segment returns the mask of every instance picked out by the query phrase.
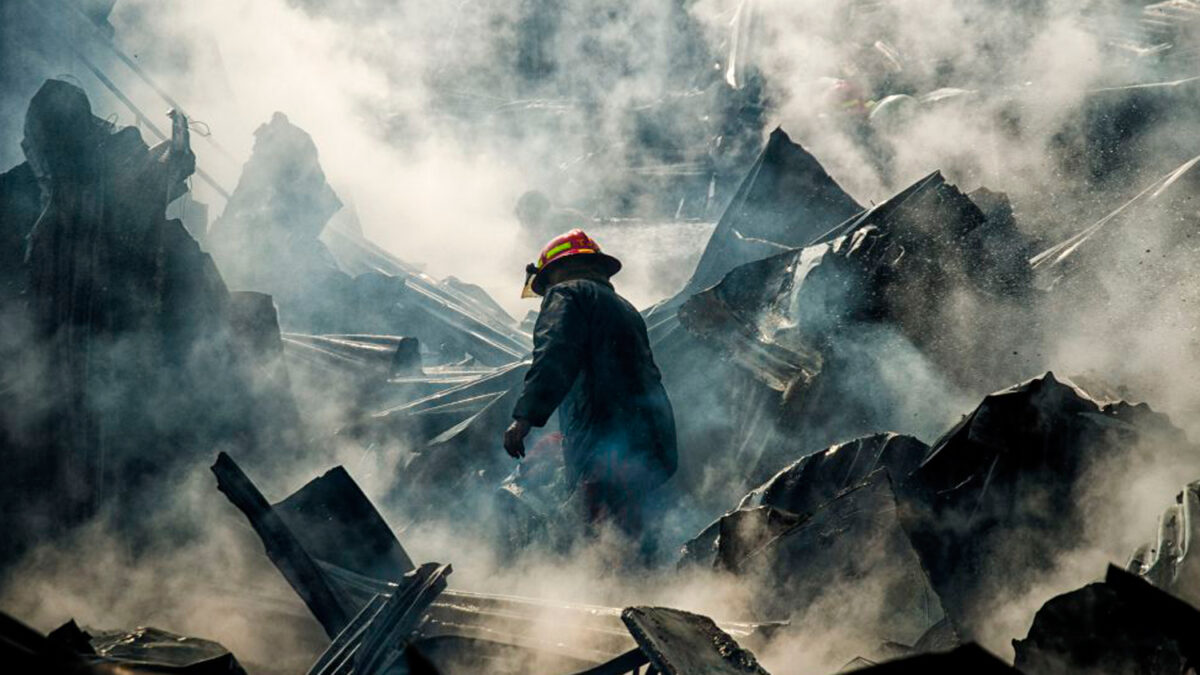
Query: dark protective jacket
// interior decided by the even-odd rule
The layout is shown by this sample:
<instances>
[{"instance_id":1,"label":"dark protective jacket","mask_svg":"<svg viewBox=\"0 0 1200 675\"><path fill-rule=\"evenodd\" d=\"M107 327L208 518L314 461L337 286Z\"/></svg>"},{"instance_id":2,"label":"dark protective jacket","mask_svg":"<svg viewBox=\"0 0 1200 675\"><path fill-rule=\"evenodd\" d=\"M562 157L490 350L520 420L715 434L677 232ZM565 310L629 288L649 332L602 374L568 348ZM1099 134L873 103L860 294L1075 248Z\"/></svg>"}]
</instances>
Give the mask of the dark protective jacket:
<instances>
[{"instance_id":1,"label":"dark protective jacket","mask_svg":"<svg viewBox=\"0 0 1200 675\"><path fill-rule=\"evenodd\" d=\"M652 356L645 323L640 314L604 280L574 279L554 285L545 293L535 327L533 361L512 417L526 419L534 426L543 426L557 407L564 440L564 457L570 482L589 479L600 465L621 464L624 474L648 489L664 482L677 468L677 452L673 411Z\"/></svg>"}]
</instances>

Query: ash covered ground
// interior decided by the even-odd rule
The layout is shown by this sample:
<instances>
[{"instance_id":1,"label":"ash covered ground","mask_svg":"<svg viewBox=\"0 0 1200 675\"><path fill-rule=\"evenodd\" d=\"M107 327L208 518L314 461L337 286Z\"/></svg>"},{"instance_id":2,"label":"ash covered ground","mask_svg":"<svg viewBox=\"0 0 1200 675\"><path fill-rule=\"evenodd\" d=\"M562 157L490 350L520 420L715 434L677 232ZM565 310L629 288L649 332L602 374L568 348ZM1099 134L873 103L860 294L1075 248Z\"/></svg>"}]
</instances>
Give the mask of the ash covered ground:
<instances>
[{"instance_id":1,"label":"ash covered ground","mask_svg":"<svg viewBox=\"0 0 1200 675\"><path fill-rule=\"evenodd\" d=\"M484 3L3 0L0 16L0 671L41 673L817 673L852 672L1195 673L1200 660L1200 446L1200 284L1200 2L802 0L537 0ZM527 458L511 460L500 443L529 364L535 304L519 299L524 267L552 235L580 226L626 264L614 285L639 308L676 417L680 468L650 499L642 546L587 528L550 425L530 438Z\"/></svg>"}]
</instances>

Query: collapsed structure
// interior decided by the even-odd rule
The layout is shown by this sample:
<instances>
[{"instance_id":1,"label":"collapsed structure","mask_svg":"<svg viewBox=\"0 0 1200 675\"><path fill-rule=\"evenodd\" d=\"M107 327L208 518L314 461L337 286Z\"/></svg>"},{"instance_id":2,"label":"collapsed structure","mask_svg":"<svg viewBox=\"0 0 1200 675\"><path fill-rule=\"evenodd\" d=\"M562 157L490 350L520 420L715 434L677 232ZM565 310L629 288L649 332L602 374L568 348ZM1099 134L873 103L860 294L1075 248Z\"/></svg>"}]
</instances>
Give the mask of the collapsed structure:
<instances>
[{"instance_id":1,"label":"collapsed structure","mask_svg":"<svg viewBox=\"0 0 1200 675\"><path fill-rule=\"evenodd\" d=\"M661 540L684 545L663 555L665 568L732 583L746 595L745 615L708 617L667 607L576 605L454 587L452 564L414 561L397 537L435 522L508 556L569 553L576 544L572 496L550 442L514 470L497 445L528 363L529 334L481 289L453 278L437 280L365 239L326 180L313 139L279 112L258 130L253 152L221 216L201 234L164 215L195 169L186 116L173 112L170 139L156 146L93 115L82 89L51 79L33 97L25 117L23 163L0 175L0 360L9 365L0 380L0 512L23 515L6 530L0 563L11 563L35 542L110 511L134 549L149 535L142 517L160 493L211 462L217 488L243 513L273 563L328 638L309 672L766 673L758 658L788 644L813 649L809 628L829 623L857 652L843 656L848 671L877 672L1180 673L1195 671L1200 637L1200 571L1195 562L1200 454L1183 432L1150 406L1122 401L1101 381L1055 376L1028 350L1049 330L1071 330L1111 305L1113 324L1137 325L1152 302L1187 324L1199 299L1189 286L1160 299L1192 271L1197 158L1186 148L1165 152L1150 127L1195 97L1192 78L1088 92L1078 133L1062 134L1055 152L1089 196L1139 178L1128 156L1150 154L1173 167L1068 231L1058 241L1032 238L1006 195L983 188L965 192L936 170L874 205L861 205L781 128L770 134L754 162L740 162L747 130L761 120L760 91L732 91L708 73L702 84L723 111L701 135L728 126L735 145L702 160L650 133L648 144L686 178L645 189L657 210L696 215L724 207L696 268L682 291L643 312L676 411L684 462L664 494ZM70 622L46 636L0 614L0 659L22 669L73 672L242 672L243 666L221 645L156 629L85 630ZM1169 466L1183 486L1149 542L1083 587L1063 586L1061 560L1089 546L1108 546L1104 506L1131 496L1097 477L1137 472L1144 462ZM372 499L339 465L273 504L250 478L328 443L395 457L394 472ZM981 649L997 612L1032 594L1040 605L1008 662ZM898 125L897 111L974 104L978 92L942 89L911 100L880 101L868 123ZM1164 41L1182 33L1193 3L1157 3L1141 16L1144 33ZM542 77L537 44L525 44L530 78Z\"/></svg>"},{"instance_id":2,"label":"collapsed structure","mask_svg":"<svg viewBox=\"0 0 1200 675\"><path fill-rule=\"evenodd\" d=\"M28 161L3 174L4 292L0 305L5 324L3 359L8 363L2 395L6 412L0 449L7 467L3 508L40 515L15 523L3 546L6 559L53 528L85 521L114 499L124 504L116 512L124 517L142 509L143 485L155 471L182 467L212 446L235 439L247 448L296 445L289 430L299 428L296 407L284 382L263 376L280 356L236 319L259 300L252 294L230 292L210 258L177 221L164 218L166 205L187 190L184 181L194 169L186 118L174 113L171 140L148 148L135 128L118 129L92 114L85 92L65 81L47 81L30 102L22 145ZM260 320L265 328L278 331L273 307L268 303ZM145 448L164 448L147 465ZM36 522L32 533L20 528Z\"/></svg>"}]
</instances>

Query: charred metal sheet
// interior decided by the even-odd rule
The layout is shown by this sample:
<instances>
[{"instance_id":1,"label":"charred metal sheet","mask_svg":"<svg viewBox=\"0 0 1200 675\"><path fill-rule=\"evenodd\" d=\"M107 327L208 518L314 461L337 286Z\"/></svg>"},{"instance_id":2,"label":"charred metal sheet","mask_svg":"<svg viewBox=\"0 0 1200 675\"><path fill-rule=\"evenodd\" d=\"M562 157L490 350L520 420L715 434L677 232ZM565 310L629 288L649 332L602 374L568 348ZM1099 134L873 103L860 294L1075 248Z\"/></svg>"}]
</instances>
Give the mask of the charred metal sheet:
<instances>
[{"instance_id":1,"label":"charred metal sheet","mask_svg":"<svg viewBox=\"0 0 1200 675\"><path fill-rule=\"evenodd\" d=\"M1080 390L1047 374L989 396L930 449L914 439L885 434L842 445L795 462L745 497L737 508L708 527L685 547L684 561L725 570L758 580L754 611L773 617L797 617L814 608L828 588L851 579L856 584L879 578L884 587L883 619L873 625L870 618L855 623L865 636L926 649L952 646L980 629L979 609L1028 590L1063 552L1078 544L1089 511L1081 503L1089 470L1097 462L1120 460L1138 447L1176 448L1181 462L1194 450L1181 431L1146 406L1119 402L1099 403ZM1137 570L1170 578L1186 536L1178 530L1190 521L1193 495L1186 492L1164 518L1160 559L1143 556ZM1015 564L1031 571L1025 575L1008 574Z\"/></svg>"},{"instance_id":2,"label":"charred metal sheet","mask_svg":"<svg viewBox=\"0 0 1200 675\"><path fill-rule=\"evenodd\" d=\"M846 443L842 443L795 461L743 497L736 510L716 521L684 545L680 564L710 566L723 564L717 552L725 549L719 545L720 537L748 531L747 519L759 523L750 529L773 531L788 520L788 514L809 514L832 499L839 493L860 483L874 470L885 466L896 480L901 480L923 460L930 448L913 437L890 433L863 437ZM755 510L753 515L738 512Z\"/></svg>"},{"instance_id":3,"label":"charred metal sheet","mask_svg":"<svg viewBox=\"0 0 1200 675\"><path fill-rule=\"evenodd\" d=\"M1037 613L1025 639L1014 641L1017 668L1031 675L1079 674L1101 671L1116 674L1150 673L1155 675L1185 673L1200 660L1200 611L1137 577L1110 565L1106 580L1051 599Z\"/></svg>"},{"instance_id":4,"label":"charred metal sheet","mask_svg":"<svg viewBox=\"0 0 1200 675\"><path fill-rule=\"evenodd\" d=\"M431 372L428 378L428 384L436 389L432 392L373 413L359 423L365 429L376 427L385 428L391 434L410 432L414 421L419 427L418 443L423 443L475 414L520 384L530 362L525 360L501 367L479 371L469 371L463 379L452 377L456 371L448 369ZM397 380L397 384L410 384L412 380Z\"/></svg>"},{"instance_id":5,"label":"charred metal sheet","mask_svg":"<svg viewBox=\"0 0 1200 675\"><path fill-rule=\"evenodd\" d=\"M218 480L218 486L247 517L264 543L268 555L332 637L375 595L391 593L389 583L403 579L415 566L385 521L347 472L340 466L313 480L280 502L271 506L228 454L221 453L212 469Z\"/></svg>"},{"instance_id":6,"label":"charred metal sheet","mask_svg":"<svg viewBox=\"0 0 1200 675\"><path fill-rule=\"evenodd\" d=\"M398 581L415 566L385 521L344 468L338 466L310 482L283 500L273 505L273 509L288 526L308 553L321 562L338 566L358 574L388 581Z\"/></svg>"},{"instance_id":7,"label":"charred metal sheet","mask_svg":"<svg viewBox=\"0 0 1200 675\"><path fill-rule=\"evenodd\" d=\"M548 602L536 599L447 589L431 605L427 621L421 627L420 643L445 639L473 642L483 645L503 645L525 651L557 656L583 663L600 663L629 648L632 640L619 621L620 610L616 608ZM321 565L334 583L345 592L361 599L364 606L376 596L387 597L394 592L399 584L363 577L334 566ZM738 635L756 635L760 627L754 624L731 624L728 629Z\"/></svg>"},{"instance_id":8,"label":"charred metal sheet","mask_svg":"<svg viewBox=\"0 0 1200 675\"><path fill-rule=\"evenodd\" d=\"M426 303L426 307L435 313L435 321L449 320L452 316L464 329L475 331L480 339L508 351L512 358L519 358L529 351L529 335L517 328L515 321L479 287L462 282L453 277L438 281L421 272L418 267L402 261L342 223L332 221L321 234L321 240L327 245L340 267L352 276L374 274L403 279L406 286L417 293L405 298ZM443 309L450 313L443 315L438 312Z\"/></svg>"},{"instance_id":9,"label":"charred metal sheet","mask_svg":"<svg viewBox=\"0 0 1200 675\"><path fill-rule=\"evenodd\" d=\"M362 236L361 230L356 231L336 219L328 224L321 234L321 240L326 244L341 268L353 276L375 273L408 279L412 284L422 286L432 294L442 296L486 323L490 329L506 335L520 345L525 343L529 331L514 330L516 322L480 287L463 282L451 276L438 282L423 274L418 267L403 261Z\"/></svg>"},{"instance_id":10,"label":"charred metal sheet","mask_svg":"<svg viewBox=\"0 0 1200 675\"><path fill-rule=\"evenodd\" d=\"M769 506L747 506L736 509L719 518L682 546L679 566L684 567L696 565L705 568L734 569L738 559L741 555L790 530L807 516L776 509Z\"/></svg>"},{"instance_id":11,"label":"charred metal sheet","mask_svg":"<svg viewBox=\"0 0 1200 675\"><path fill-rule=\"evenodd\" d=\"M488 397L482 408L431 438L410 455L403 469L403 481L395 486L391 496L405 500L407 519L421 519L436 510L446 514L448 509L460 509L466 517L472 499L490 501L495 487L512 468L503 453L487 451L497 445L497 429L503 429L511 418L512 408L520 391L513 389L500 395Z\"/></svg>"},{"instance_id":12,"label":"charred metal sheet","mask_svg":"<svg viewBox=\"0 0 1200 675\"><path fill-rule=\"evenodd\" d=\"M800 145L794 143L781 128L772 132L766 145L723 214L698 264L693 276L679 296L683 299L718 282L724 275L737 266L778 252L778 246L792 248L806 245L830 226L850 217L862 209L825 171L818 161Z\"/></svg>"},{"instance_id":13,"label":"charred metal sheet","mask_svg":"<svg viewBox=\"0 0 1200 675\"><path fill-rule=\"evenodd\" d=\"M902 520L901 505L886 470L881 468L807 517L796 518L790 527L740 532L738 537L722 537L721 543L731 548L718 554L728 569L753 578L768 580L759 587L759 596L754 605L756 612L779 618L800 617L829 599L830 588L869 587L873 595L883 598L878 611L865 611L854 628L863 635L907 645L913 644L932 627L948 617L938 588L926 572L923 558L913 544Z\"/></svg>"},{"instance_id":14,"label":"charred metal sheet","mask_svg":"<svg viewBox=\"0 0 1200 675\"><path fill-rule=\"evenodd\" d=\"M268 556L309 608L331 637L337 635L353 615L333 589L313 558L305 549L286 523L236 463L226 453L221 452L211 469L216 476L219 489L243 512L262 541Z\"/></svg>"},{"instance_id":15,"label":"charred metal sheet","mask_svg":"<svg viewBox=\"0 0 1200 675\"><path fill-rule=\"evenodd\" d=\"M1200 665L1200 608L1186 602L1132 574L1110 564L1106 572L1105 583L1113 589L1151 623L1157 626L1163 633L1178 640L1190 665L1194 668Z\"/></svg>"},{"instance_id":16,"label":"charred metal sheet","mask_svg":"<svg viewBox=\"0 0 1200 675\"><path fill-rule=\"evenodd\" d=\"M53 641L4 612L0 612L0 659L6 667L22 673L57 672L80 675L99 672L104 672L89 667L76 649L77 645L65 644L58 641Z\"/></svg>"},{"instance_id":17,"label":"charred metal sheet","mask_svg":"<svg viewBox=\"0 0 1200 675\"><path fill-rule=\"evenodd\" d=\"M629 607L622 612L621 618L653 667L664 675L682 675L701 674L724 675L745 674L766 675L751 652L743 648L709 618L680 610L657 607Z\"/></svg>"},{"instance_id":18,"label":"charred metal sheet","mask_svg":"<svg viewBox=\"0 0 1200 675\"><path fill-rule=\"evenodd\" d=\"M968 273L977 273L974 280L981 290L998 296L1019 298L1031 296L1034 286L1034 271L1028 261L1036 252L1033 241L1021 233L1015 218L1012 205L1007 194L980 187L966 195L985 216L985 222L972 229L964 242L965 246L977 251L984 264L968 267Z\"/></svg>"},{"instance_id":19,"label":"charred metal sheet","mask_svg":"<svg viewBox=\"0 0 1200 675\"><path fill-rule=\"evenodd\" d=\"M717 286L692 297L679 310L679 322L693 334L730 356L733 361L762 379L767 386L781 393L794 386L808 384L820 370L822 365L818 349L804 338L787 340L770 332L772 327L786 320L783 315L799 303L790 302L790 292L799 289L807 272L821 262L827 250L809 249L806 256L790 252L736 268Z\"/></svg>"},{"instance_id":20,"label":"charred metal sheet","mask_svg":"<svg viewBox=\"0 0 1200 675\"><path fill-rule=\"evenodd\" d=\"M447 589L433 602L415 644L424 651L426 644L438 644L437 650L449 649L449 642L473 645L485 650L524 654L523 658L536 653L542 661L548 658L560 659L564 662L602 664L628 651L633 645L629 632L620 621L620 608L568 603L559 603L532 598ZM342 592L361 599L364 606L377 596L387 597L395 591L398 584L365 577L331 565L321 564L322 569ZM781 624L720 621L718 626L736 639L746 643L761 643L780 628Z\"/></svg>"},{"instance_id":21,"label":"charred metal sheet","mask_svg":"<svg viewBox=\"0 0 1200 675\"><path fill-rule=\"evenodd\" d=\"M676 363L693 357L697 342L758 382L760 393L728 402L732 409L752 399L760 402L741 425L722 443L742 451L737 467L754 466L749 474L756 483L766 479L782 462L848 438L911 422L892 418L906 392L896 391L896 405L880 404L881 391L860 385L864 381L884 381L897 354L919 364L933 386L948 389L1006 379L1014 358L1003 336L1028 319L1029 271L1021 235L1002 196L979 192L990 216L936 171L884 202L819 236L815 244L736 267L714 286L692 296L678 310L678 322L694 339L692 345L664 345L663 370L692 383L716 367L679 368ZM709 387L682 386L677 382L673 387L685 401L704 395L706 411L715 403ZM730 367L722 365L716 387L731 389ZM674 334L666 318L657 321L663 341ZM681 428L688 428L687 405L683 403ZM970 327L946 332L947 324ZM944 302L947 297L970 298L961 302Z\"/></svg>"},{"instance_id":22,"label":"charred metal sheet","mask_svg":"<svg viewBox=\"0 0 1200 675\"><path fill-rule=\"evenodd\" d=\"M768 506L798 514L808 514L835 498L838 494L863 482L872 473L880 468L886 468L895 481L903 481L911 471L917 468L930 451L930 447L915 437L893 433L884 433L864 437L836 445L822 452L805 457L786 467L768 481L748 494L742 501L738 508Z\"/></svg>"},{"instance_id":23,"label":"charred metal sheet","mask_svg":"<svg viewBox=\"0 0 1200 675\"><path fill-rule=\"evenodd\" d=\"M432 637L455 635L492 641L550 653L560 653L592 663L601 663L633 647L628 631L620 623L620 608L551 602L529 598L451 590L441 596L430 610L430 622L423 630L423 636ZM743 625L742 630L754 630Z\"/></svg>"},{"instance_id":24,"label":"charred metal sheet","mask_svg":"<svg viewBox=\"0 0 1200 675\"><path fill-rule=\"evenodd\" d=\"M398 481L390 496L403 500L405 519L422 518L434 509L447 516L446 507L464 509L476 499L491 500L496 487L511 470L511 464L496 444L500 433L510 418L513 402L528 365L527 360L476 374L462 382L441 379L449 384L432 393L359 418L341 432L367 442L371 439L384 443L404 442L411 450L402 467L403 480ZM450 373L446 371L432 377L441 378ZM484 448L496 448L498 452L488 452ZM410 521L396 524L402 528ZM401 380L393 380L400 387Z\"/></svg>"},{"instance_id":25,"label":"charred metal sheet","mask_svg":"<svg viewBox=\"0 0 1200 675\"><path fill-rule=\"evenodd\" d=\"M309 671L310 675L380 675L398 664L417 658L408 650L410 638L425 618L425 614L431 603L446 587L446 578L451 572L450 566L427 562L411 572L398 583L389 597L376 595L334 639L330 646ZM429 669L408 670L416 675Z\"/></svg>"},{"instance_id":26,"label":"charred metal sheet","mask_svg":"<svg viewBox=\"0 0 1200 675\"><path fill-rule=\"evenodd\" d=\"M363 635L361 645L355 653L354 672L364 675L375 675L385 672L395 662L402 657L403 648L409 637L425 617L424 613L435 598L446 586L445 578L451 571L450 566L427 563L414 571L412 580L395 591L369 625Z\"/></svg>"},{"instance_id":27,"label":"charred metal sheet","mask_svg":"<svg viewBox=\"0 0 1200 675\"><path fill-rule=\"evenodd\" d=\"M352 672L355 653L362 643L362 639L371 623L379 614L389 596L375 594L342 630L336 635L328 648L321 654L308 671L309 675L337 675Z\"/></svg>"},{"instance_id":28,"label":"charred metal sheet","mask_svg":"<svg viewBox=\"0 0 1200 675\"><path fill-rule=\"evenodd\" d=\"M1004 572L1017 562L1032 569L1051 569L1060 552L1078 543L1088 511L1080 502L1086 471L1095 463L1127 453L1142 443L1153 442L1164 448L1189 448L1186 437L1163 416L1143 404L1132 406L1123 402L1100 404L1070 383L1047 374L986 397L978 407L935 443L928 457L902 486L922 508L915 509L910 524L913 539L940 594L955 618L964 617L990 593L984 580L1011 578L1004 593L1020 593L1023 583Z\"/></svg>"},{"instance_id":29,"label":"charred metal sheet","mask_svg":"<svg viewBox=\"0 0 1200 675\"><path fill-rule=\"evenodd\" d=\"M1148 223L1157 230L1165 223L1191 223L1192 200L1200 180L1200 155L1190 159L1156 179L1123 203L1084 229L1032 256L1030 261L1040 287L1051 290L1076 284L1089 284L1095 273L1111 275L1115 269L1130 271L1130 266L1137 265L1137 275L1147 274L1147 270L1140 264L1147 259L1159 263L1160 253L1152 257L1139 255L1143 251L1116 237L1123 232L1129 238L1129 231ZM1166 238L1165 243L1178 243L1179 235L1187 235L1187 227L1181 233ZM1156 231L1154 240L1162 240L1162 234Z\"/></svg>"},{"instance_id":30,"label":"charred metal sheet","mask_svg":"<svg viewBox=\"0 0 1200 675\"><path fill-rule=\"evenodd\" d=\"M1143 577L1155 585L1193 604L1200 604L1200 560L1193 549L1200 544L1200 481L1188 484L1176 497L1176 503L1167 508L1161 517L1156 542L1142 547L1135 553L1128 567L1130 571Z\"/></svg>"},{"instance_id":31,"label":"charred metal sheet","mask_svg":"<svg viewBox=\"0 0 1200 675\"><path fill-rule=\"evenodd\" d=\"M193 637L186 637L151 627L142 627L126 631L98 631L93 634L83 633L79 637L86 637L98 663L108 663L137 672L150 672L179 673L189 675L244 675L245 671L231 653L218 643ZM73 622L66 626L74 626Z\"/></svg>"},{"instance_id":32,"label":"charred metal sheet","mask_svg":"<svg viewBox=\"0 0 1200 675\"><path fill-rule=\"evenodd\" d=\"M282 337L297 348L306 348L311 353L327 360L330 364L360 371L363 375L383 380L402 373L409 376L420 374L419 344L416 338L395 336L352 336L334 335L322 336L287 333ZM413 373L413 353L417 356Z\"/></svg>"},{"instance_id":33,"label":"charred metal sheet","mask_svg":"<svg viewBox=\"0 0 1200 675\"><path fill-rule=\"evenodd\" d=\"M198 638L182 636L155 628L145 627L128 630L84 632L72 620L45 636L0 611L0 660L6 673L61 673L67 675L121 675L127 673L202 675L245 675L245 671L233 655L218 643Z\"/></svg>"},{"instance_id":34,"label":"charred metal sheet","mask_svg":"<svg viewBox=\"0 0 1200 675\"><path fill-rule=\"evenodd\" d=\"M623 674L648 661L639 648L631 649L630 632L621 624L621 610L606 607L550 603L534 599L448 590L444 590L429 605L426 618L411 642L416 651L434 663L485 664L491 659L501 659L509 670L516 663L598 664L590 669L574 668L590 674L606 673ZM355 658L356 645L365 639L367 628L380 613L386 599L404 591L405 581L388 583L363 577L328 565L321 565L339 587L356 586L355 591L368 597L361 611L341 633L311 672L316 673L344 673ZM754 640L777 625L732 622L719 624L718 628L733 639ZM453 653L457 647L466 653Z\"/></svg>"},{"instance_id":35,"label":"charred metal sheet","mask_svg":"<svg viewBox=\"0 0 1200 675\"><path fill-rule=\"evenodd\" d=\"M413 566L386 524L342 469L334 469L272 507L227 455L221 454L214 468L220 488L243 510L263 540L269 556L332 637L336 636L362 608L403 590L404 573ZM429 619L422 627L422 639L449 637L482 641L560 655L575 662L600 663L629 648L630 638L619 622L619 610L612 608L554 604L531 599L447 590L430 606ZM733 623L725 626L737 636L753 636L763 629L761 625ZM574 644L566 645L560 635L571 634Z\"/></svg>"}]
</instances>

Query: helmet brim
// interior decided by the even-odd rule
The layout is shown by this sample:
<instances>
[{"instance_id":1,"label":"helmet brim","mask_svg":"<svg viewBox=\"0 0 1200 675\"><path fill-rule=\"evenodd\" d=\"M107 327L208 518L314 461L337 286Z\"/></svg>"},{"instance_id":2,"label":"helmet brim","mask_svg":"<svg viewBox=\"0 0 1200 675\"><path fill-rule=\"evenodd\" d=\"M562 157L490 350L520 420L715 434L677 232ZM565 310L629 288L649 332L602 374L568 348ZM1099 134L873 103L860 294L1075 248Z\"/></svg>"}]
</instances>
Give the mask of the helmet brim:
<instances>
[{"instance_id":1,"label":"helmet brim","mask_svg":"<svg viewBox=\"0 0 1200 675\"><path fill-rule=\"evenodd\" d=\"M548 263L535 274L528 278L522 297L528 297L525 292L529 292L537 296L543 296L545 291L546 271L552 269L561 261L579 256L586 256L592 262L603 270L608 277L612 277L622 269L622 264L619 259L602 252L589 253L577 252L567 252Z\"/></svg>"}]
</instances>

